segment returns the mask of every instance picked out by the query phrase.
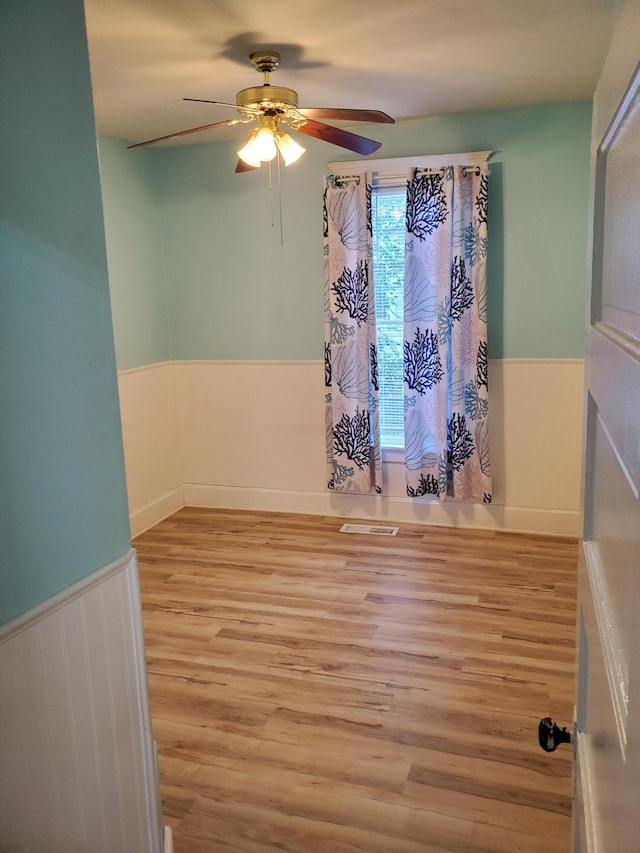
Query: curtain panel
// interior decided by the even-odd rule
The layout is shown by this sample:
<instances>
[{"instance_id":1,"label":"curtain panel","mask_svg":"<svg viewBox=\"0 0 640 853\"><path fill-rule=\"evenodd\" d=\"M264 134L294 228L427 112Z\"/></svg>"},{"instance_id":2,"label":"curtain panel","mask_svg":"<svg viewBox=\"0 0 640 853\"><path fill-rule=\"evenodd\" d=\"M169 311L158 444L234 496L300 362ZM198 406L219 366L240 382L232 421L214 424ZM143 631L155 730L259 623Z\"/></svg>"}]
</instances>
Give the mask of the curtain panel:
<instances>
[{"instance_id":1,"label":"curtain panel","mask_svg":"<svg viewBox=\"0 0 640 853\"><path fill-rule=\"evenodd\" d=\"M382 491L382 470L379 425L378 389L371 214L371 179L368 173L344 177L330 176L325 178L323 214L325 279L325 398L328 489L341 492L373 493Z\"/></svg>"},{"instance_id":2,"label":"curtain panel","mask_svg":"<svg viewBox=\"0 0 640 853\"><path fill-rule=\"evenodd\" d=\"M485 167L452 166L438 171L410 170L407 186L404 309L404 393L405 471L408 497L432 496L443 500L492 502L488 429L487 320L486 310L487 204L487 176Z\"/></svg>"}]
</instances>

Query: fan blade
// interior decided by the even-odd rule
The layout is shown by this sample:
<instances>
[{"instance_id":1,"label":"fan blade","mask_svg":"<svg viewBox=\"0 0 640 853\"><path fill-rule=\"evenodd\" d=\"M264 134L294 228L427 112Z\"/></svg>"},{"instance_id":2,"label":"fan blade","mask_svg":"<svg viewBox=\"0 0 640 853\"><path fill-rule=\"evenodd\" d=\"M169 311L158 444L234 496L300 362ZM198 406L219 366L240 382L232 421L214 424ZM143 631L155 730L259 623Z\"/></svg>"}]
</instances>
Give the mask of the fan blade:
<instances>
[{"instance_id":1,"label":"fan blade","mask_svg":"<svg viewBox=\"0 0 640 853\"><path fill-rule=\"evenodd\" d=\"M237 173L242 173L255 170L260 167L252 166L241 159L238 159L237 165L235 171Z\"/></svg>"},{"instance_id":2,"label":"fan blade","mask_svg":"<svg viewBox=\"0 0 640 853\"><path fill-rule=\"evenodd\" d=\"M305 124L295 129L299 132L339 146L363 155L367 155L372 153L380 147L382 143L349 132L335 127L311 120L307 120Z\"/></svg>"},{"instance_id":3,"label":"fan blade","mask_svg":"<svg viewBox=\"0 0 640 853\"><path fill-rule=\"evenodd\" d=\"M317 119L331 119L349 121L359 121L373 123L395 123L395 120L385 113L377 110L371 110L332 108L299 108L296 110L308 118Z\"/></svg>"},{"instance_id":4,"label":"fan blade","mask_svg":"<svg viewBox=\"0 0 640 853\"><path fill-rule=\"evenodd\" d=\"M237 104L233 104L211 100L190 98L183 98L184 101L204 103L213 104L236 109L240 109L240 108ZM243 111L259 114L263 111L249 107L241 107Z\"/></svg>"},{"instance_id":5,"label":"fan blade","mask_svg":"<svg viewBox=\"0 0 640 853\"><path fill-rule=\"evenodd\" d=\"M194 133L208 130L220 126L227 125L233 125L240 122L240 119L231 119L223 121L205 125L181 131L157 138L134 144L126 147L129 149L140 147Z\"/></svg>"}]
</instances>

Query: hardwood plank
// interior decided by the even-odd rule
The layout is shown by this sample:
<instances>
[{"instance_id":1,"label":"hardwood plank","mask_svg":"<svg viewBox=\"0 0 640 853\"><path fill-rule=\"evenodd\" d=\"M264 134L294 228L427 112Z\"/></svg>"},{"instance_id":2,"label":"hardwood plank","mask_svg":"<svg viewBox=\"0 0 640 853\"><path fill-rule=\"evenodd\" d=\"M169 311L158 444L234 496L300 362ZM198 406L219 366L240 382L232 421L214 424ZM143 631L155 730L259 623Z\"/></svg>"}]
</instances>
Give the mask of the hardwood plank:
<instances>
[{"instance_id":1,"label":"hardwood plank","mask_svg":"<svg viewBox=\"0 0 640 853\"><path fill-rule=\"evenodd\" d=\"M152 722L157 742L165 821L173 827L176 853L219 850L264 851L463 851L467 853L568 850L570 832L571 754L568 748L549 756L537 746L537 719L550 714L568 726L573 707L577 542L559 538L401 524L398 536L389 538L339 534L342 518L186 508L137 538Z\"/></svg>"}]
</instances>

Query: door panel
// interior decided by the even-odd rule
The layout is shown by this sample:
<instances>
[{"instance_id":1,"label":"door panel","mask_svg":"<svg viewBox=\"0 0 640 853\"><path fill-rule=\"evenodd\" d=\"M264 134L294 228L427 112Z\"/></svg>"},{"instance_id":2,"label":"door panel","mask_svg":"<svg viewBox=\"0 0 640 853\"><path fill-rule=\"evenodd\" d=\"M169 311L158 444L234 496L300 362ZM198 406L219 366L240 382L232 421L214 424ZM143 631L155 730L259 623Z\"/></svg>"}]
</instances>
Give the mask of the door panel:
<instances>
[{"instance_id":1,"label":"door panel","mask_svg":"<svg viewBox=\"0 0 640 853\"><path fill-rule=\"evenodd\" d=\"M640 2L630 0L622 8L620 20L594 102L592 249L591 299L585 368L585 404L586 420L583 539L579 570L578 679L576 705L574 835L575 853L638 853L640 849L640 605L640 65Z\"/></svg>"},{"instance_id":2,"label":"door panel","mask_svg":"<svg viewBox=\"0 0 640 853\"><path fill-rule=\"evenodd\" d=\"M640 386L640 365L638 361L639 342L630 337L617 332L612 326L602 323L596 323L591 328L588 341L587 362L585 375L589 390L605 420L613 442L620 452L625 468L636 491L640 491L640 456L637 433L638 407L638 390Z\"/></svg>"},{"instance_id":3,"label":"door panel","mask_svg":"<svg viewBox=\"0 0 640 853\"><path fill-rule=\"evenodd\" d=\"M587 640L580 659L581 675L588 672L588 679L581 685L583 706L578 710L576 756L577 790L574 808L574 849L583 853L636 853L637 849L634 826L625 816L631 815L631 798L619 790L619 771L624 762L622 743L605 655L606 637L601 637L598 617L593 603L599 595L597 566L586 558L581 565L579 581L581 586L580 631ZM575 829L581 823L585 824L577 833ZM581 821L581 810L585 811Z\"/></svg>"},{"instance_id":4,"label":"door panel","mask_svg":"<svg viewBox=\"0 0 640 853\"><path fill-rule=\"evenodd\" d=\"M640 220L640 196L633 179L637 172L637 164L640 157L640 110L638 106L640 95L636 84L632 88L601 148L606 177L604 190L603 265L600 315L603 321L640 339L640 291L636 274L640 266L640 240L638 236L638 224Z\"/></svg>"},{"instance_id":5,"label":"door panel","mask_svg":"<svg viewBox=\"0 0 640 853\"><path fill-rule=\"evenodd\" d=\"M635 613L633 597L628 592L638 565L640 546L633 533L640 529L640 508L637 499L605 426L600 417L596 415L596 424L594 432L595 456L592 503L593 507L593 524L590 559L598 572L598 580L603 586L602 594L606 596L600 605L606 608L607 631L606 638L618 663L617 671L627 693L630 654L630 632L623 627L632 624Z\"/></svg>"}]
</instances>

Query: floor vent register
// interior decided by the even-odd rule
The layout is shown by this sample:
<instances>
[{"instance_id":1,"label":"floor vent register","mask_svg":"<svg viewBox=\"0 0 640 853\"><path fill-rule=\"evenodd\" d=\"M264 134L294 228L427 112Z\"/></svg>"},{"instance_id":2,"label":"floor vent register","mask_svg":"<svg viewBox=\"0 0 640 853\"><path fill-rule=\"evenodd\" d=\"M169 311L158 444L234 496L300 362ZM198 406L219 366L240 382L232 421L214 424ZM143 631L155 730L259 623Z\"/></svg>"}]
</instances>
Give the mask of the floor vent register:
<instances>
[{"instance_id":1,"label":"floor vent register","mask_svg":"<svg viewBox=\"0 0 640 853\"><path fill-rule=\"evenodd\" d=\"M349 524L347 523L341 527L339 532L344 533L352 533L369 535L394 536L398 533L399 527L375 525Z\"/></svg>"}]
</instances>

